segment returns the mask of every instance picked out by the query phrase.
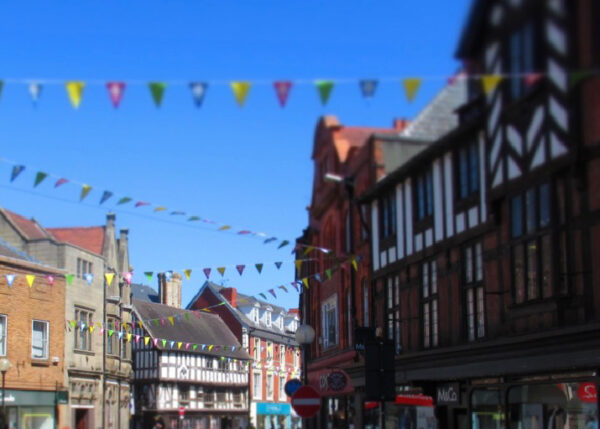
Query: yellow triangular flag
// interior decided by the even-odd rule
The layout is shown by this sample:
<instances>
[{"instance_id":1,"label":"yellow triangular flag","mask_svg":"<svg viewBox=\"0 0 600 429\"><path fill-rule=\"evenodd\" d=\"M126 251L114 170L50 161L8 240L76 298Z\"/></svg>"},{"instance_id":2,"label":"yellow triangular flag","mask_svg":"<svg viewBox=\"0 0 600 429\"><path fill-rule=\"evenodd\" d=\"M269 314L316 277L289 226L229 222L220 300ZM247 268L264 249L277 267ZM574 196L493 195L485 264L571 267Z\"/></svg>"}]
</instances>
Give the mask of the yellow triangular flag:
<instances>
[{"instance_id":1,"label":"yellow triangular flag","mask_svg":"<svg viewBox=\"0 0 600 429\"><path fill-rule=\"evenodd\" d=\"M86 198L87 194L88 195L92 188L90 185L84 184L82 186L82 190L80 196L80 201L81 201Z\"/></svg>"},{"instance_id":2,"label":"yellow triangular flag","mask_svg":"<svg viewBox=\"0 0 600 429\"><path fill-rule=\"evenodd\" d=\"M482 87L485 95L487 95L494 91L499 84L503 78L501 75L490 74L488 75L483 75L481 78Z\"/></svg>"},{"instance_id":3,"label":"yellow triangular flag","mask_svg":"<svg viewBox=\"0 0 600 429\"><path fill-rule=\"evenodd\" d=\"M231 87L238 105L241 107L243 106L247 97L251 86L250 82L232 82Z\"/></svg>"},{"instance_id":4,"label":"yellow triangular flag","mask_svg":"<svg viewBox=\"0 0 600 429\"><path fill-rule=\"evenodd\" d=\"M89 329L92 334L95 328L95 326L91 325L90 324Z\"/></svg>"},{"instance_id":5,"label":"yellow triangular flag","mask_svg":"<svg viewBox=\"0 0 600 429\"><path fill-rule=\"evenodd\" d=\"M308 280L307 278L303 278L302 281L302 282L307 289L309 288Z\"/></svg>"},{"instance_id":6,"label":"yellow triangular flag","mask_svg":"<svg viewBox=\"0 0 600 429\"><path fill-rule=\"evenodd\" d=\"M128 333L127 336L127 341L129 342L131 341L132 333Z\"/></svg>"},{"instance_id":7,"label":"yellow triangular flag","mask_svg":"<svg viewBox=\"0 0 600 429\"><path fill-rule=\"evenodd\" d=\"M35 275L26 275L26 279L29 286L30 287L32 287L33 283L35 279Z\"/></svg>"},{"instance_id":8,"label":"yellow triangular flag","mask_svg":"<svg viewBox=\"0 0 600 429\"><path fill-rule=\"evenodd\" d=\"M191 269L188 269L184 270L184 272L185 275L187 280L189 280L191 276L192 271Z\"/></svg>"},{"instance_id":9,"label":"yellow triangular flag","mask_svg":"<svg viewBox=\"0 0 600 429\"><path fill-rule=\"evenodd\" d=\"M421 84L422 80L421 78L407 78L403 80L403 84L405 91L406 96L409 102L413 101L419 88Z\"/></svg>"},{"instance_id":10,"label":"yellow triangular flag","mask_svg":"<svg viewBox=\"0 0 600 429\"><path fill-rule=\"evenodd\" d=\"M358 267L356 259L353 255L351 258L351 263L355 271L358 271Z\"/></svg>"},{"instance_id":11,"label":"yellow triangular flag","mask_svg":"<svg viewBox=\"0 0 600 429\"><path fill-rule=\"evenodd\" d=\"M171 324L174 325L174 318L173 316L169 316L168 319Z\"/></svg>"},{"instance_id":12,"label":"yellow triangular flag","mask_svg":"<svg viewBox=\"0 0 600 429\"><path fill-rule=\"evenodd\" d=\"M144 337L144 344L147 345L148 345L149 339L150 341L150 337Z\"/></svg>"},{"instance_id":13,"label":"yellow triangular flag","mask_svg":"<svg viewBox=\"0 0 600 429\"><path fill-rule=\"evenodd\" d=\"M297 260L295 261L296 271L298 272L300 271L302 263L302 260Z\"/></svg>"},{"instance_id":14,"label":"yellow triangular flag","mask_svg":"<svg viewBox=\"0 0 600 429\"><path fill-rule=\"evenodd\" d=\"M81 81L70 81L65 84L69 99L73 107L76 109L78 108L82 98L83 91L85 87L85 82Z\"/></svg>"},{"instance_id":15,"label":"yellow triangular flag","mask_svg":"<svg viewBox=\"0 0 600 429\"><path fill-rule=\"evenodd\" d=\"M225 268L226 267L218 267L217 270L222 276L224 276Z\"/></svg>"},{"instance_id":16,"label":"yellow triangular flag","mask_svg":"<svg viewBox=\"0 0 600 429\"><path fill-rule=\"evenodd\" d=\"M222 231L226 230L231 229L231 226L227 225L225 225L221 226L219 229L218 227L218 231Z\"/></svg>"},{"instance_id":17,"label":"yellow triangular flag","mask_svg":"<svg viewBox=\"0 0 600 429\"><path fill-rule=\"evenodd\" d=\"M211 351L214 346L213 345L209 345L208 350Z\"/></svg>"},{"instance_id":18,"label":"yellow triangular flag","mask_svg":"<svg viewBox=\"0 0 600 429\"><path fill-rule=\"evenodd\" d=\"M114 273L105 273L105 278L108 285L110 286L112 282L114 277Z\"/></svg>"},{"instance_id":19,"label":"yellow triangular flag","mask_svg":"<svg viewBox=\"0 0 600 429\"><path fill-rule=\"evenodd\" d=\"M178 349L180 349L182 345L182 342L178 342L177 345L178 345Z\"/></svg>"}]
</instances>

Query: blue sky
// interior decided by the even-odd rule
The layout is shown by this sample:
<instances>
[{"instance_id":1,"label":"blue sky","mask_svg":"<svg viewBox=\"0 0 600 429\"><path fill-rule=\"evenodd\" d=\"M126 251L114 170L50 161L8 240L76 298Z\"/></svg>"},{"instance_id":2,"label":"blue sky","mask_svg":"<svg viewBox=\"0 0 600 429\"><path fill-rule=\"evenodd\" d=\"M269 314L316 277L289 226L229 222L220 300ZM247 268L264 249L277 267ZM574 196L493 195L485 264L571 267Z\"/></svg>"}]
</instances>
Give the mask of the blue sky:
<instances>
[{"instance_id":1,"label":"blue sky","mask_svg":"<svg viewBox=\"0 0 600 429\"><path fill-rule=\"evenodd\" d=\"M413 117L445 83L444 79L426 81L413 104L406 101L397 80L381 82L374 99L362 100L356 79L451 75L459 66L453 55L470 0L373 1L253 0L180 0L32 1L22 0L1 2L0 78L6 80L0 101L0 205L36 220L48 227L102 225L110 208L117 212L117 226L130 228L130 253L136 281L146 282L142 272L193 269L191 281L184 281L183 302L184 306L204 281L203 267L228 266L223 282L251 295L294 280L291 246L280 250L253 237L240 237L211 227L152 212L151 208L116 207L114 198L100 207L97 202L104 190L233 225L235 230L246 229L293 241L307 224L306 206L310 203L313 170L310 158L316 121L323 114L336 114L342 123L350 125L390 126L394 117ZM281 79L311 80L320 78L351 79L336 86L326 107L320 105L315 87L307 83L293 87L286 108L280 109L270 82ZM33 179L38 169L95 187L83 204L78 203L79 189L71 184L54 190L50 179L33 190ZM62 81L79 80L99 82L87 86L79 110L70 108ZM244 108L237 107L227 82L235 79L264 82L252 87ZM111 80L139 83L127 86L120 109L113 109L102 82ZM181 84L168 86L161 109L155 108L145 83L153 79ZM187 81L212 82L201 109L194 108ZM33 108L26 81L48 79L37 106ZM11 165L2 159L26 165L27 169L12 185L9 181ZM296 293L279 297L275 302L288 307L298 305ZM233 267L238 264L249 265L241 278ZM260 261L266 265L260 277L253 266ZM280 271L275 268L274 261L283 261ZM211 278L221 283L221 276L215 272Z\"/></svg>"}]
</instances>

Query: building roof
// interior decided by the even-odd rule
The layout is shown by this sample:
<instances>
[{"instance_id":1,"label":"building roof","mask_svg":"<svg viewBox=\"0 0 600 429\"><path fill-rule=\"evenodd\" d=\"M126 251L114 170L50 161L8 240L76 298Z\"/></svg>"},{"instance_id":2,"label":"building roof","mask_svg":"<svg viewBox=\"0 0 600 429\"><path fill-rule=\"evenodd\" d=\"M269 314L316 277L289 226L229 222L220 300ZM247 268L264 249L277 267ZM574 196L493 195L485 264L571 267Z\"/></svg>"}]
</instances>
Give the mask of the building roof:
<instances>
[{"instance_id":1,"label":"building roof","mask_svg":"<svg viewBox=\"0 0 600 429\"><path fill-rule=\"evenodd\" d=\"M56 228L47 228L48 233L49 232L59 241L75 245L98 255L102 255L105 233L105 226L92 226L90 227L78 227Z\"/></svg>"},{"instance_id":2,"label":"building roof","mask_svg":"<svg viewBox=\"0 0 600 429\"><path fill-rule=\"evenodd\" d=\"M12 246L0 238L0 255L5 256L10 258L22 260L42 265L44 265L28 254Z\"/></svg>"},{"instance_id":3,"label":"building roof","mask_svg":"<svg viewBox=\"0 0 600 429\"><path fill-rule=\"evenodd\" d=\"M131 291L133 298L141 301L157 303L159 302L159 298L158 293L151 287L143 284L131 283Z\"/></svg>"},{"instance_id":4,"label":"building roof","mask_svg":"<svg viewBox=\"0 0 600 429\"><path fill-rule=\"evenodd\" d=\"M185 352L215 356L222 356L246 360L252 359L242 347L233 334L219 316L203 312L198 316L195 312L156 303L134 300L133 305L135 311L143 322L145 328L151 337L192 344L221 346L219 348L215 347L210 350L199 347L195 350L189 347ZM173 326L169 323L155 325L147 322L148 319L167 319L171 316L185 318L186 320ZM169 343L164 348L159 340L156 347L161 350L171 350ZM230 347L236 347L233 352ZM227 346L226 350L223 346Z\"/></svg>"},{"instance_id":5,"label":"building roof","mask_svg":"<svg viewBox=\"0 0 600 429\"><path fill-rule=\"evenodd\" d=\"M6 216L17 228L24 236L26 239L31 240L40 239L50 237L46 230L33 219L28 219L18 214L6 209L2 208L1 210Z\"/></svg>"}]
</instances>

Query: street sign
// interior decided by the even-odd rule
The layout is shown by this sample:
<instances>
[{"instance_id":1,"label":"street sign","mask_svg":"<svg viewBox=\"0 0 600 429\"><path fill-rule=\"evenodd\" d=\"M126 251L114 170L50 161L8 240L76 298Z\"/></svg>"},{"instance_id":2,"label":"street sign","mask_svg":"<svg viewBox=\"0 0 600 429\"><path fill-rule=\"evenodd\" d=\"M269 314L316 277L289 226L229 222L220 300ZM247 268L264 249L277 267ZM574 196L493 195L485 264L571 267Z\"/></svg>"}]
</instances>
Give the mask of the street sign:
<instances>
[{"instance_id":1,"label":"street sign","mask_svg":"<svg viewBox=\"0 0 600 429\"><path fill-rule=\"evenodd\" d=\"M307 418L315 416L319 411L321 403L321 398L318 392L313 388L309 386L301 386L293 395L291 401L292 406L295 411L300 417Z\"/></svg>"},{"instance_id":2,"label":"street sign","mask_svg":"<svg viewBox=\"0 0 600 429\"><path fill-rule=\"evenodd\" d=\"M287 396L291 397L302 385L301 381L298 379L291 379L286 382L284 386L284 390Z\"/></svg>"}]
</instances>

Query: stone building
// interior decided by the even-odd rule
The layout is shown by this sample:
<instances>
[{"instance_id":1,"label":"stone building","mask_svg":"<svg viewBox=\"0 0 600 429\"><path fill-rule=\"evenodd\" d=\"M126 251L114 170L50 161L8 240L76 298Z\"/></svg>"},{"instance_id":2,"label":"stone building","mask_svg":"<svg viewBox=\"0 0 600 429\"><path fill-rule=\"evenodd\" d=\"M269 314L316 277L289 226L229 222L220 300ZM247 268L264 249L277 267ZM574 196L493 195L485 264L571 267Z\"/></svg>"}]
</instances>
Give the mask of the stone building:
<instances>
[{"instance_id":1,"label":"stone building","mask_svg":"<svg viewBox=\"0 0 600 429\"><path fill-rule=\"evenodd\" d=\"M63 318L68 322L64 345L65 349L65 383L68 387L70 425L79 428L129 428L130 387L128 382L132 374L131 363L131 349L123 334L123 324L131 323L130 287L126 278L131 271L128 249L128 230L121 229L119 239L115 236L115 214L107 214L106 225L89 227L45 228L34 219L29 219L5 209L0 209L0 237L12 246L26 252L39 261L73 275L73 280L66 290ZM105 273L114 273L114 279L108 284ZM109 330L118 334L108 336Z\"/></svg>"}]
</instances>

